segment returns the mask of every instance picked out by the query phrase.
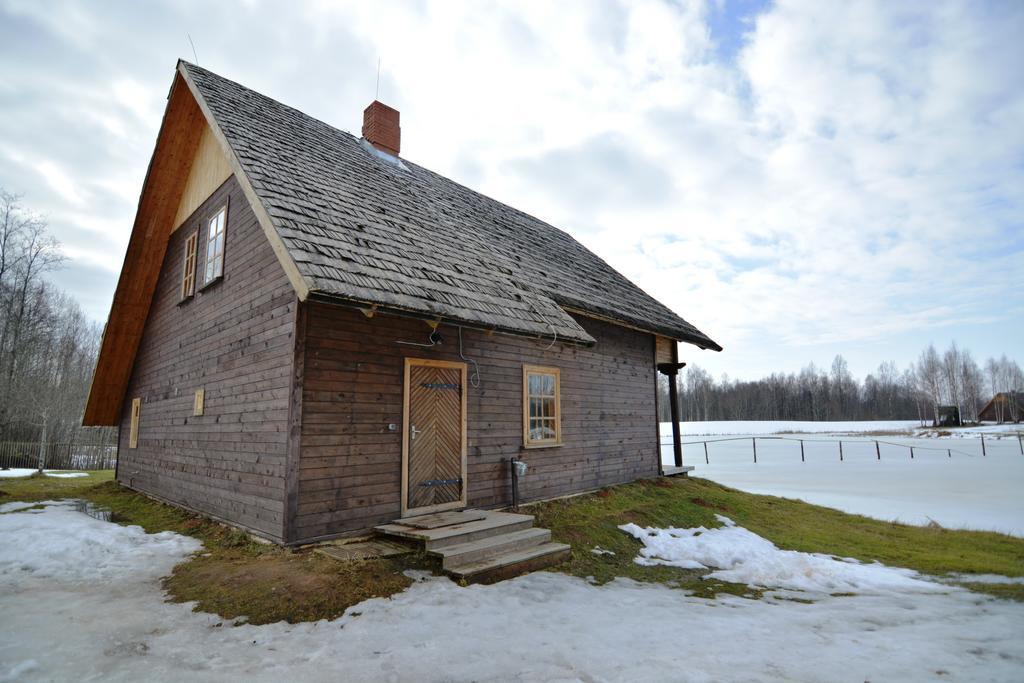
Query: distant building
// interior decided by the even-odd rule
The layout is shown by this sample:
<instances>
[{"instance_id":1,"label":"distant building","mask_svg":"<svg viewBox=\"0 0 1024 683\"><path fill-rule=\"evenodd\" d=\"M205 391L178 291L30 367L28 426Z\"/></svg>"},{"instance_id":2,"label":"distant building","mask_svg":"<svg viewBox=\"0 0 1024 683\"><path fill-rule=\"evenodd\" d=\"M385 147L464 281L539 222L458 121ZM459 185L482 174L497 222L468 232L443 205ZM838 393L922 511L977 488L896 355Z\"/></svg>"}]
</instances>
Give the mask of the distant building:
<instances>
[{"instance_id":1,"label":"distant building","mask_svg":"<svg viewBox=\"0 0 1024 683\"><path fill-rule=\"evenodd\" d=\"M1018 391L997 393L984 407L979 414L979 421L990 422L1020 422L1024 414L1024 392Z\"/></svg>"},{"instance_id":2,"label":"distant building","mask_svg":"<svg viewBox=\"0 0 1024 683\"><path fill-rule=\"evenodd\" d=\"M962 426L960 411L958 406L937 406L937 418L935 427L957 427Z\"/></svg>"}]
</instances>

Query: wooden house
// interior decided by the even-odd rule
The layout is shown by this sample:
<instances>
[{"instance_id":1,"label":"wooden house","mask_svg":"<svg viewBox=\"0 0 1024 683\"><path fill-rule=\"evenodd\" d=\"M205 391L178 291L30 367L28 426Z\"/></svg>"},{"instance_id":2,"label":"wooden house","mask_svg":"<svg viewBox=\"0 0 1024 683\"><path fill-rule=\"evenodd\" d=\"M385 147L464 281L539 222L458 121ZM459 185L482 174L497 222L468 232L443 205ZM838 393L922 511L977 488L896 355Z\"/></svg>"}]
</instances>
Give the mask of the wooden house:
<instances>
[{"instance_id":1,"label":"wooden house","mask_svg":"<svg viewBox=\"0 0 1024 683\"><path fill-rule=\"evenodd\" d=\"M519 484L523 500L547 499L660 474L656 400L656 364L671 373L678 364L676 341L720 351L715 342L629 281L563 231L400 158L399 112L375 101L364 112L363 138L355 137L199 67L179 61L115 294L85 414L85 425L120 425L118 480L125 486L289 545L355 533L395 518L468 507L499 508L510 504L510 459L521 458L530 468Z\"/></svg>"},{"instance_id":2,"label":"wooden house","mask_svg":"<svg viewBox=\"0 0 1024 683\"><path fill-rule=\"evenodd\" d=\"M1012 391L996 393L986 404L978 414L979 421L1000 423L1009 422L1020 422L1024 416L1024 392Z\"/></svg>"}]
</instances>

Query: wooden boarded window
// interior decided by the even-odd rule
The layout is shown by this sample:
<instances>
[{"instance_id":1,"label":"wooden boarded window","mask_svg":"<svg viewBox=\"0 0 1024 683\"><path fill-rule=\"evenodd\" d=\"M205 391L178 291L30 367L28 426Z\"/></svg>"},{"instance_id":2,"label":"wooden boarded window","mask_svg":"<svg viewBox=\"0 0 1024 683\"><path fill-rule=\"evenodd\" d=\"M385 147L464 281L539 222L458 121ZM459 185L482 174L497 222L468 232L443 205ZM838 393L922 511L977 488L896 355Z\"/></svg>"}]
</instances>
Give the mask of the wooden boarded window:
<instances>
[{"instance_id":1,"label":"wooden boarded window","mask_svg":"<svg viewBox=\"0 0 1024 683\"><path fill-rule=\"evenodd\" d=\"M186 241L184 249L183 270L181 289L181 298L186 299L194 295L195 291L196 277L196 262L197 252L198 232L196 231L189 235Z\"/></svg>"},{"instance_id":2,"label":"wooden boarded window","mask_svg":"<svg viewBox=\"0 0 1024 683\"><path fill-rule=\"evenodd\" d=\"M208 226L207 245L205 267L205 283L209 284L222 276L223 272L227 207L223 206L209 221Z\"/></svg>"},{"instance_id":3,"label":"wooden boarded window","mask_svg":"<svg viewBox=\"0 0 1024 683\"><path fill-rule=\"evenodd\" d=\"M560 371L556 368L524 365L523 374L524 446L545 446L561 444L560 403Z\"/></svg>"},{"instance_id":4,"label":"wooden boarded window","mask_svg":"<svg viewBox=\"0 0 1024 683\"><path fill-rule=\"evenodd\" d=\"M138 447L139 424L141 408L141 398L133 398L131 406L131 417L128 448L133 449Z\"/></svg>"}]
</instances>

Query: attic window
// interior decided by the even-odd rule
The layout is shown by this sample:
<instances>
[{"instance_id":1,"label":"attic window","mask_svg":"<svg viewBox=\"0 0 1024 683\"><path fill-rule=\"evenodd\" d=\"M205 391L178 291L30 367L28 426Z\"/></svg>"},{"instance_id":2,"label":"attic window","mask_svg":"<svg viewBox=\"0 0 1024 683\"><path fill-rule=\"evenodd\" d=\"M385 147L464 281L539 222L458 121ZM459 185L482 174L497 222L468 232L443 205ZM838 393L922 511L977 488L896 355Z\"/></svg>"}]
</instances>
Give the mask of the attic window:
<instances>
[{"instance_id":1,"label":"attic window","mask_svg":"<svg viewBox=\"0 0 1024 683\"><path fill-rule=\"evenodd\" d=\"M227 207L223 206L209 221L207 243L205 269L205 284L208 284L223 276L225 241L226 215Z\"/></svg>"},{"instance_id":2,"label":"attic window","mask_svg":"<svg viewBox=\"0 0 1024 683\"><path fill-rule=\"evenodd\" d=\"M198 230L189 235L186 241L184 249L183 268L181 291L181 299L186 299L193 296L195 292L196 276L196 262L197 252Z\"/></svg>"},{"instance_id":3,"label":"attic window","mask_svg":"<svg viewBox=\"0 0 1024 683\"><path fill-rule=\"evenodd\" d=\"M524 447L556 446L561 444L560 407L560 372L557 368L523 365L523 393Z\"/></svg>"}]
</instances>

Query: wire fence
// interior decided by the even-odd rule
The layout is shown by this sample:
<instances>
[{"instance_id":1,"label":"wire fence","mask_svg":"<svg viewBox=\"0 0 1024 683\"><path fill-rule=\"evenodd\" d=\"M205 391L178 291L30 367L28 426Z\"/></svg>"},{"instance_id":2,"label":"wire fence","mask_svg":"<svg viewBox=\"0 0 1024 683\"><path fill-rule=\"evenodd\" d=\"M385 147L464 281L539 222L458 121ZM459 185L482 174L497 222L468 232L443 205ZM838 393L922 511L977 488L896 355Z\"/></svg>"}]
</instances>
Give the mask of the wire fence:
<instances>
[{"instance_id":1,"label":"wire fence","mask_svg":"<svg viewBox=\"0 0 1024 683\"><path fill-rule=\"evenodd\" d=\"M19 468L58 470L99 470L116 468L117 452L116 440L106 443L47 443L41 445L39 441L17 442L12 441L0 442L0 469Z\"/></svg>"},{"instance_id":2,"label":"wire fence","mask_svg":"<svg viewBox=\"0 0 1024 683\"><path fill-rule=\"evenodd\" d=\"M739 436L686 441L680 441L682 447L691 446L703 446L703 453L705 464L710 465L710 458L708 444L743 441L750 441L753 464L758 462L757 441L781 441L798 442L801 462L806 462L807 457L805 443L828 443L837 445L836 453L840 462L844 462L849 453L844 450L844 445L874 445L874 453L877 460L882 461L882 445L904 449L911 459L915 459L915 453L936 451L943 453L950 459L955 455L970 457L987 457L993 441L1002 444L1005 440L1016 441L1016 449L1020 455L1024 455L1024 432L1008 432L995 439L989 438L987 444L985 436L981 434L978 452L972 452L959 448L900 443L883 439L874 439L774 436ZM674 446L673 441L661 441L662 448Z\"/></svg>"}]
</instances>

